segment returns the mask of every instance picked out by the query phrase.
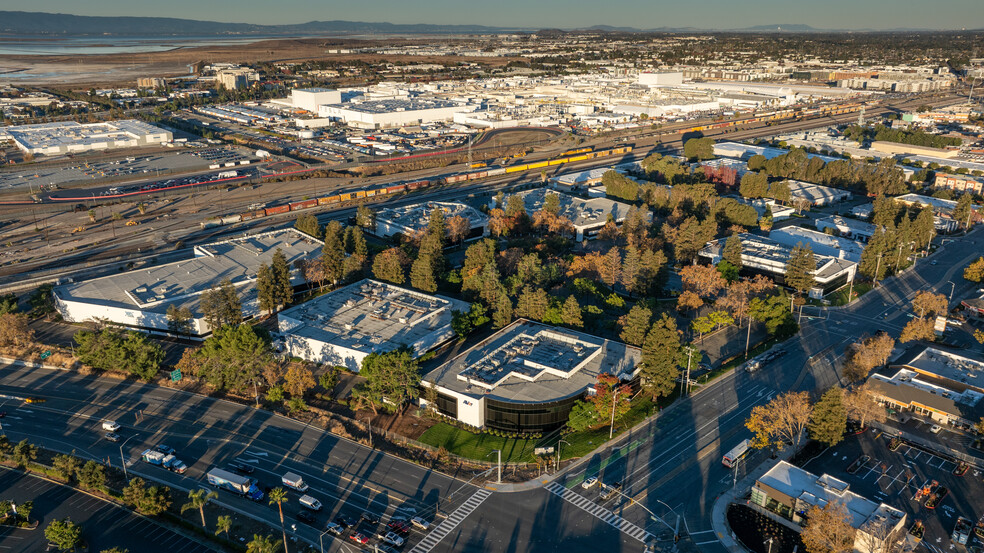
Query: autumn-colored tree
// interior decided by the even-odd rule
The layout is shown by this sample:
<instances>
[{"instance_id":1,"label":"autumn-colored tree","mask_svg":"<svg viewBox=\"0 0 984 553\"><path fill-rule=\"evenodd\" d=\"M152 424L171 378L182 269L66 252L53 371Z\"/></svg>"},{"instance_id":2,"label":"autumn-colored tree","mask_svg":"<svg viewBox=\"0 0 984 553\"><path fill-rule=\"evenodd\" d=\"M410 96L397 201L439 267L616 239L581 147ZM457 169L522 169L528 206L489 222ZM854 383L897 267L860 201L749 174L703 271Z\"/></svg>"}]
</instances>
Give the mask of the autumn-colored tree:
<instances>
[{"instance_id":1,"label":"autumn-colored tree","mask_svg":"<svg viewBox=\"0 0 984 553\"><path fill-rule=\"evenodd\" d=\"M511 227L511 223L510 219L506 218L504 211L497 208L490 210L488 226L490 233L494 236L502 236L507 235Z\"/></svg>"},{"instance_id":2,"label":"autumn-colored tree","mask_svg":"<svg viewBox=\"0 0 984 553\"><path fill-rule=\"evenodd\" d=\"M886 333L880 333L853 344L848 348L843 372L846 379L851 382L857 382L865 379L872 369L884 365L890 356L895 344L894 339Z\"/></svg>"},{"instance_id":3,"label":"autumn-colored tree","mask_svg":"<svg viewBox=\"0 0 984 553\"><path fill-rule=\"evenodd\" d=\"M936 315L945 315L947 310L947 297L943 294L937 294L927 291L918 291L912 301L913 310L917 313L920 318Z\"/></svg>"},{"instance_id":4,"label":"autumn-colored tree","mask_svg":"<svg viewBox=\"0 0 984 553\"><path fill-rule=\"evenodd\" d=\"M916 340L935 341L935 336L934 321L931 319L923 319L917 318L909 321L903 329L900 335L899 341L905 343Z\"/></svg>"},{"instance_id":5,"label":"autumn-colored tree","mask_svg":"<svg viewBox=\"0 0 984 553\"><path fill-rule=\"evenodd\" d=\"M974 337L979 343L984 344L984 330L979 329L975 329L973 335Z\"/></svg>"},{"instance_id":6,"label":"autumn-colored tree","mask_svg":"<svg viewBox=\"0 0 984 553\"><path fill-rule=\"evenodd\" d=\"M284 389L294 397L302 397L306 391L314 387L316 383L311 370L302 363L291 362L284 375L285 384Z\"/></svg>"},{"instance_id":7,"label":"autumn-colored tree","mask_svg":"<svg viewBox=\"0 0 984 553\"><path fill-rule=\"evenodd\" d=\"M838 501L831 501L821 508L815 505L810 508L806 515L807 522L800 536L805 546L807 553L848 553L854 551L856 530L851 523L851 516L844 504Z\"/></svg>"},{"instance_id":8,"label":"autumn-colored tree","mask_svg":"<svg viewBox=\"0 0 984 553\"><path fill-rule=\"evenodd\" d=\"M0 316L0 346L21 346L29 344L34 341L34 330L28 326L28 316L24 314L12 313L5 313Z\"/></svg>"},{"instance_id":9,"label":"autumn-colored tree","mask_svg":"<svg viewBox=\"0 0 984 553\"><path fill-rule=\"evenodd\" d=\"M844 404L846 408L848 416L857 421L864 428L869 421L883 422L887 419L886 409L877 402L872 394L872 390L870 384L866 384L846 393L844 399Z\"/></svg>"},{"instance_id":10,"label":"autumn-colored tree","mask_svg":"<svg viewBox=\"0 0 984 553\"><path fill-rule=\"evenodd\" d=\"M984 281L984 257L983 255L966 267L963 273L963 277L967 280L977 283Z\"/></svg>"},{"instance_id":11,"label":"autumn-colored tree","mask_svg":"<svg viewBox=\"0 0 984 553\"><path fill-rule=\"evenodd\" d=\"M792 392L775 397L767 404L754 407L744 426L754 433L750 446L761 449L774 447L780 451L785 448L787 443L791 443L796 449L801 445L804 433L809 423L812 410L807 392Z\"/></svg>"},{"instance_id":12,"label":"autumn-colored tree","mask_svg":"<svg viewBox=\"0 0 984 553\"><path fill-rule=\"evenodd\" d=\"M395 284L402 284L406 281L405 271L405 267L409 262L409 258L402 249L394 247L383 251L376 255L373 264L373 273L376 279L389 282Z\"/></svg>"},{"instance_id":13,"label":"autumn-colored tree","mask_svg":"<svg viewBox=\"0 0 984 553\"><path fill-rule=\"evenodd\" d=\"M727 283L715 267L702 265L687 265L681 269L679 273L681 278L684 290L693 292L703 299L707 299L715 297L718 293L726 287Z\"/></svg>"},{"instance_id":14,"label":"autumn-colored tree","mask_svg":"<svg viewBox=\"0 0 984 553\"><path fill-rule=\"evenodd\" d=\"M447 227L448 237L452 243L458 244L462 242L468 235L471 229L471 223L469 219L459 215L455 215L447 219Z\"/></svg>"},{"instance_id":15,"label":"autumn-colored tree","mask_svg":"<svg viewBox=\"0 0 984 553\"><path fill-rule=\"evenodd\" d=\"M687 312L687 311L699 309L704 303L700 297L694 292L690 290L685 290L678 296L677 303L677 310L681 312Z\"/></svg>"},{"instance_id":16,"label":"autumn-colored tree","mask_svg":"<svg viewBox=\"0 0 984 553\"><path fill-rule=\"evenodd\" d=\"M610 287L613 287L619 280L621 272L621 257L619 248L613 246L602 258L599 267L601 280Z\"/></svg>"},{"instance_id":17,"label":"autumn-colored tree","mask_svg":"<svg viewBox=\"0 0 984 553\"><path fill-rule=\"evenodd\" d=\"M574 277L578 276L592 280L601 280L601 272L602 258L599 252L591 252L581 256L575 256L568 270L568 276Z\"/></svg>"},{"instance_id":18,"label":"autumn-colored tree","mask_svg":"<svg viewBox=\"0 0 984 553\"><path fill-rule=\"evenodd\" d=\"M619 230L614 221L608 221L597 234L597 239L600 240L610 242L615 242L620 236Z\"/></svg>"}]
</instances>

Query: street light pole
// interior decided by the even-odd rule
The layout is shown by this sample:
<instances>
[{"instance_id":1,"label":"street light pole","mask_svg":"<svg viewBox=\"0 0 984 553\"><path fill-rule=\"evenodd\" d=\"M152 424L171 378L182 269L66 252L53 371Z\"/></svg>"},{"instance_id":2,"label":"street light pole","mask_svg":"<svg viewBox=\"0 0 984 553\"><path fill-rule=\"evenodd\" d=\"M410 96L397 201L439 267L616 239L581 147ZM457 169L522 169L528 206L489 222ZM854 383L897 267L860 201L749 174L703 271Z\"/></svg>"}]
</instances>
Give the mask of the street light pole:
<instances>
[{"instance_id":1,"label":"street light pole","mask_svg":"<svg viewBox=\"0 0 984 553\"><path fill-rule=\"evenodd\" d=\"M567 443L565 444L570 445L570 443L566 441L562 439L558 441L557 450L557 460L556 465L558 472L560 468L561 453L560 451L562 442L563 443Z\"/></svg>"},{"instance_id":2,"label":"street light pole","mask_svg":"<svg viewBox=\"0 0 984 553\"><path fill-rule=\"evenodd\" d=\"M613 431L615 412L617 403L617 399L618 387L615 387L614 390L612 412L611 416L610 433L609 440L611 440L613 435Z\"/></svg>"},{"instance_id":3,"label":"street light pole","mask_svg":"<svg viewBox=\"0 0 984 553\"><path fill-rule=\"evenodd\" d=\"M123 453L123 447L128 441L136 436L136 434L129 436L120 446L121 463L124 472L125 480L129 483L128 475L125 463L125 459Z\"/></svg>"},{"instance_id":4,"label":"street light pole","mask_svg":"<svg viewBox=\"0 0 984 553\"><path fill-rule=\"evenodd\" d=\"M371 428L371 417L367 417L365 420L367 421L367 430L369 438L369 444L370 448L374 448L373 447Z\"/></svg>"},{"instance_id":5,"label":"street light pole","mask_svg":"<svg viewBox=\"0 0 984 553\"><path fill-rule=\"evenodd\" d=\"M322 553L324 553L324 549L323 540L324 535L328 533L328 530L325 530L325 531L321 533L319 537L319 541L321 552Z\"/></svg>"},{"instance_id":6,"label":"street light pole","mask_svg":"<svg viewBox=\"0 0 984 553\"><path fill-rule=\"evenodd\" d=\"M497 483L501 483L502 466L501 463L501 450L496 449L498 450L494 450L487 455L486 458L493 453L497 453Z\"/></svg>"},{"instance_id":7,"label":"street light pole","mask_svg":"<svg viewBox=\"0 0 984 553\"><path fill-rule=\"evenodd\" d=\"M952 303L952 298L955 288L955 283L951 281L947 281L947 283L951 284L951 289L948 300L948 306L951 301Z\"/></svg>"}]
</instances>

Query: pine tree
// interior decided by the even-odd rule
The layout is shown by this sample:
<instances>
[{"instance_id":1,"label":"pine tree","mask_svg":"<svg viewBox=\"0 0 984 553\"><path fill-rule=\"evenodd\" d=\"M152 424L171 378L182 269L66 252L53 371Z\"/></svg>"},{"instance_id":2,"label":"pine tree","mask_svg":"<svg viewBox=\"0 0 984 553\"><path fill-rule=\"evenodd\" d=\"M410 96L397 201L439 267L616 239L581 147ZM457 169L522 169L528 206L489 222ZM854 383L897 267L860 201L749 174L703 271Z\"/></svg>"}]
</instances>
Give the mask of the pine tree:
<instances>
[{"instance_id":1,"label":"pine tree","mask_svg":"<svg viewBox=\"0 0 984 553\"><path fill-rule=\"evenodd\" d=\"M972 194L967 193L963 193L958 199L955 207L952 213L952 218L961 226L969 227L969 223L972 222L971 214L972 212Z\"/></svg>"},{"instance_id":2,"label":"pine tree","mask_svg":"<svg viewBox=\"0 0 984 553\"><path fill-rule=\"evenodd\" d=\"M654 323L644 341L642 351L642 367L640 374L642 381L642 388L651 395L654 402L657 398L668 396L674 389L676 380L679 376L679 362L682 349L679 333L675 321L664 313L660 319Z\"/></svg>"},{"instance_id":3,"label":"pine tree","mask_svg":"<svg viewBox=\"0 0 984 553\"><path fill-rule=\"evenodd\" d=\"M298 215L294 225L296 229L309 235L317 239L320 239L322 234L322 229L316 217L310 213Z\"/></svg>"},{"instance_id":4,"label":"pine tree","mask_svg":"<svg viewBox=\"0 0 984 553\"><path fill-rule=\"evenodd\" d=\"M542 321L549 305L549 298L545 290L541 288L535 288L527 286L519 296L515 310L515 316L531 319L538 321Z\"/></svg>"},{"instance_id":5,"label":"pine tree","mask_svg":"<svg viewBox=\"0 0 984 553\"><path fill-rule=\"evenodd\" d=\"M804 246L799 242L792 250L789 260L787 262L785 272L785 283L800 293L806 292L815 286L815 279L813 274L816 270L816 258L810 246Z\"/></svg>"},{"instance_id":6,"label":"pine tree","mask_svg":"<svg viewBox=\"0 0 984 553\"><path fill-rule=\"evenodd\" d=\"M438 245L441 247L446 239L447 231L447 226L443 209L439 207L435 207L430 214L427 229L427 234L436 237L438 241Z\"/></svg>"},{"instance_id":7,"label":"pine tree","mask_svg":"<svg viewBox=\"0 0 984 553\"><path fill-rule=\"evenodd\" d=\"M512 302L504 290L497 297L494 304L492 317L493 327L497 329L506 326L512 321L513 313L513 307Z\"/></svg>"},{"instance_id":8,"label":"pine tree","mask_svg":"<svg viewBox=\"0 0 984 553\"><path fill-rule=\"evenodd\" d=\"M293 287L291 283L290 270L286 257L282 250L279 247L275 252L272 259L271 269L273 277L274 292L274 296L277 306L286 306L293 300Z\"/></svg>"},{"instance_id":9,"label":"pine tree","mask_svg":"<svg viewBox=\"0 0 984 553\"><path fill-rule=\"evenodd\" d=\"M645 340L652 316L651 310L641 305L637 304L630 309L629 313L625 317L623 327L619 337L625 342L632 345L641 346Z\"/></svg>"},{"instance_id":10,"label":"pine tree","mask_svg":"<svg viewBox=\"0 0 984 553\"><path fill-rule=\"evenodd\" d=\"M437 289L437 283L434 275L433 262L430 256L421 253L411 266L410 277L411 284L413 287L426 292L435 292Z\"/></svg>"},{"instance_id":11,"label":"pine tree","mask_svg":"<svg viewBox=\"0 0 984 553\"><path fill-rule=\"evenodd\" d=\"M579 328L583 326L582 310L576 298L572 294L564 301L562 312L562 319L565 324L572 327Z\"/></svg>"},{"instance_id":12,"label":"pine tree","mask_svg":"<svg viewBox=\"0 0 984 553\"><path fill-rule=\"evenodd\" d=\"M276 311L278 306L275 288L273 270L265 263L260 265L257 275L256 287L259 306L261 311L265 311L271 314Z\"/></svg>"},{"instance_id":13,"label":"pine tree","mask_svg":"<svg viewBox=\"0 0 984 553\"><path fill-rule=\"evenodd\" d=\"M843 389L835 386L826 391L816 404L810 417L809 430L811 438L832 447L836 445L843 439L843 435L846 429L847 417L844 401Z\"/></svg>"},{"instance_id":14,"label":"pine tree","mask_svg":"<svg viewBox=\"0 0 984 553\"><path fill-rule=\"evenodd\" d=\"M603 257L599 269L601 275L602 281L610 287L614 288L614 286L619 280L621 272L621 257L619 248L613 246Z\"/></svg>"},{"instance_id":15,"label":"pine tree","mask_svg":"<svg viewBox=\"0 0 984 553\"><path fill-rule=\"evenodd\" d=\"M743 268L741 255L742 253L742 244L737 232L727 238L722 254L722 258L740 271Z\"/></svg>"},{"instance_id":16,"label":"pine tree","mask_svg":"<svg viewBox=\"0 0 984 553\"><path fill-rule=\"evenodd\" d=\"M372 267L373 274L376 279L393 283L394 284L403 284L406 278L401 260L405 255L399 248L390 248L376 255Z\"/></svg>"},{"instance_id":17,"label":"pine tree","mask_svg":"<svg viewBox=\"0 0 984 553\"><path fill-rule=\"evenodd\" d=\"M620 280L627 291L631 294L636 294L642 292L642 279L640 278L642 273L641 257L637 248L633 245L629 245L626 250L625 257L622 264Z\"/></svg>"},{"instance_id":18,"label":"pine tree","mask_svg":"<svg viewBox=\"0 0 984 553\"><path fill-rule=\"evenodd\" d=\"M764 231L769 231L773 226L773 214L770 206L766 204L766 209L759 222L760 229Z\"/></svg>"},{"instance_id":19,"label":"pine tree","mask_svg":"<svg viewBox=\"0 0 984 553\"><path fill-rule=\"evenodd\" d=\"M341 281L343 274L343 262L345 255L342 237L342 226L336 221L331 221L326 225L324 243L322 250L321 262L324 269L326 279L334 285Z\"/></svg>"}]
</instances>

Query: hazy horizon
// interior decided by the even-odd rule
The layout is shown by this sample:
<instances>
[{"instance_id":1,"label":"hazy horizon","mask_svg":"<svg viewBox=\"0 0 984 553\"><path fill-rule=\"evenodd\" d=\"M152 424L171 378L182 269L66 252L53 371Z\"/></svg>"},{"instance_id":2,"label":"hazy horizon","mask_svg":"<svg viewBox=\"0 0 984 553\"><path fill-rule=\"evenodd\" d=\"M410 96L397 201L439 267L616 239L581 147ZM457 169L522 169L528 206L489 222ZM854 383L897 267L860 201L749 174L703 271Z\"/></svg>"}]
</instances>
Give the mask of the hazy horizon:
<instances>
[{"instance_id":1,"label":"hazy horizon","mask_svg":"<svg viewBox=\"0 0 984 553\"><path fill-rule=\"evenodd\" d=\"M377 0L372 3L342 3L311 0L285 0L274 5L256 0L216 0L206 3L189 0L171 0L163 10L161 4L146 4L120 0L100 0L86 4L65 0L35 0L26 11L98 16L168 17L229 23L272 24L294 24L317 20L340 20L402 24L473 25L513 28L583 28L598 25L644 29L667 27L692 27L700 29L733 29L776 24L801 24L820 29L883 29L910 28L948 30L984 28L984 13L978 0L941 0L935 3L915 0L831 0L823 5L814 2L792 5L786 0L749 0L739 3L729 0L697 0L688 3L638 0L618 0L602 3L579 0L544 0L534 3L511 0L499 0L485 8L463 9L461 1L439 0L421 0L411 3L393 0Z\"/></svg>"}]
</instances>

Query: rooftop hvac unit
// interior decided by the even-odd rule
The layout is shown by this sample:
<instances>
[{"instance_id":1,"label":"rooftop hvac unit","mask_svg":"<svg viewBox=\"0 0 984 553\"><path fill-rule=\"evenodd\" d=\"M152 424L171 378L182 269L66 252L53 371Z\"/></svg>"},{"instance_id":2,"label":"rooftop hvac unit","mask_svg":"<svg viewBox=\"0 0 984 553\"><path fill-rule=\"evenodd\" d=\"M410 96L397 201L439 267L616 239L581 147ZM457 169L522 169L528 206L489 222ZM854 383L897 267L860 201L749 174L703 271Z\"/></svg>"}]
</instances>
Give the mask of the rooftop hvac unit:
<instances>
[{"instance_id":1,"label":"rooftop hvac unit","mask_svg":"<svg viewBox=\"0 0 984 553\"><path fill-rule=\"evenodd\" d=\"M353 325L350 323L346 323L343 327L347 330L351 330L353 329Z\"/></svg>"},{"instance_id":2,"label":"rooftop hvac unit","mask_svg":"<svg viewBox=\"0 0 984 553\"><path fill-rule=\"evenodd\" d=\"M403 317L401 317L398 319L401 324L405 324L408 322L407 318Z\"/></svg>"}]
</instances>

